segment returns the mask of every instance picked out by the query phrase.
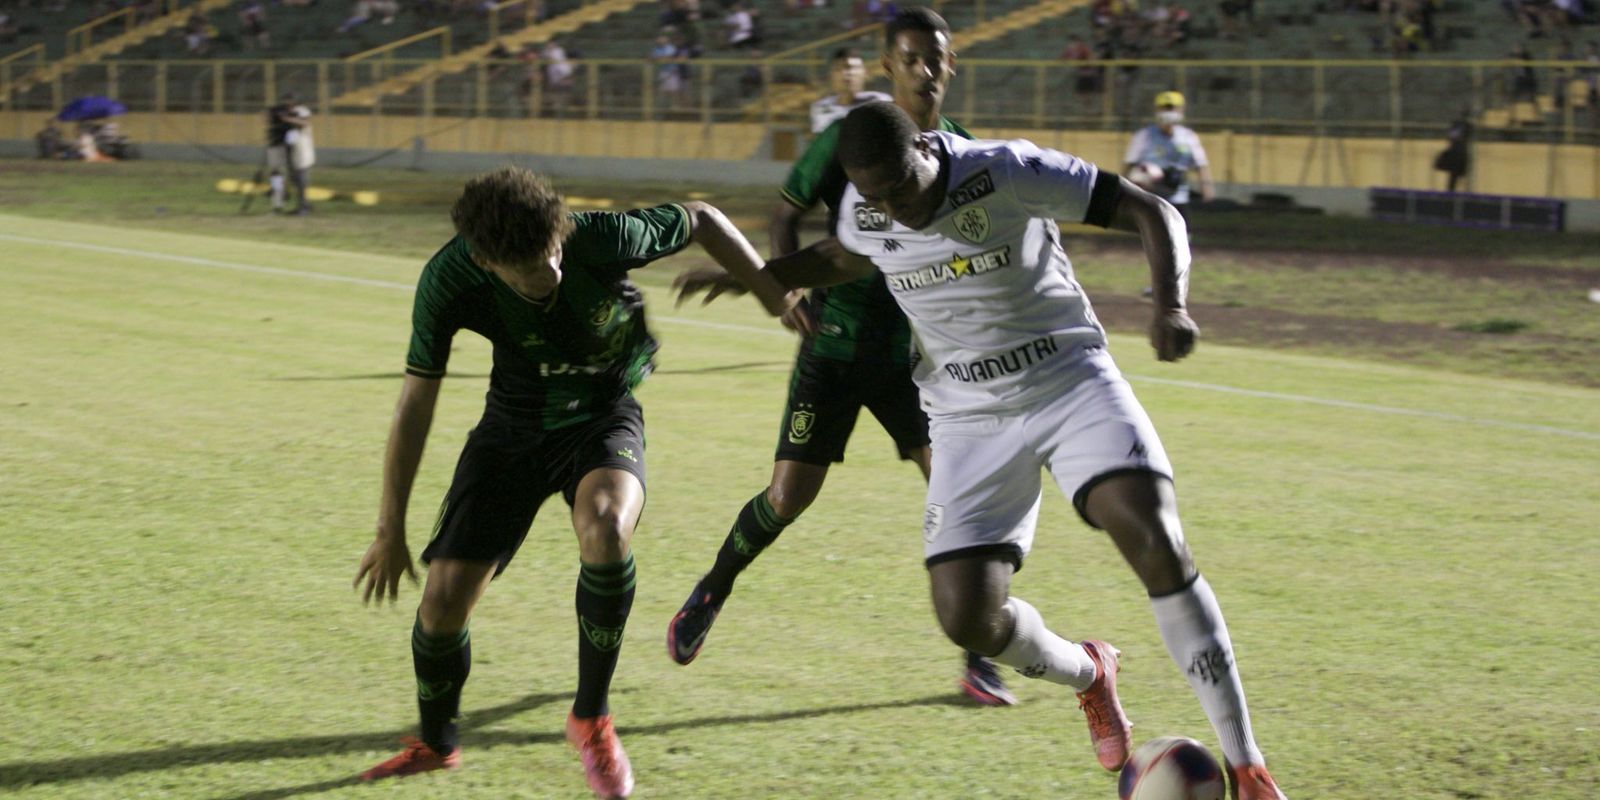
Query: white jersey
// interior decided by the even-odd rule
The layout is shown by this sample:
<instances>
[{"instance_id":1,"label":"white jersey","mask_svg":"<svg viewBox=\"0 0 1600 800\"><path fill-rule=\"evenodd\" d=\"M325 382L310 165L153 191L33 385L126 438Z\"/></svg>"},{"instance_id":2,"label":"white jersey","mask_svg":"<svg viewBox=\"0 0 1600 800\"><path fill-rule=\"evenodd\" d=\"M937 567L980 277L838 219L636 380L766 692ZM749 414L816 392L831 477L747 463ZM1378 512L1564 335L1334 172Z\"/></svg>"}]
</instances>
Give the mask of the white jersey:
<instances>
[{"instance_id":1,"label":"white jersey","mask_svg":"<svg viewBox=\"0 0 1600 800\"><path fill-rule=\"evenodd\" d=\"M1083 351L1105 347L1106 336L1075 279L1054 219L1083 221L1089 211L1099 171L1092 163L1024 141L965 140L948 132L923 133L945 161L947 196L931 222L921 230L906 228L864 202L852 183L841 198L837 235L844 248L874 261L910 322L918 350L914 376L929 414L1009 410L1060 393L1094 370L1086 370Z\"/></svg>"},{"instance_id":2,"label":"white jersey","mask_svg":"<svg viewBox=\"0 0 1600 800\"><path fill-rule=\"evenodd\" d=\"M1182 180L1168 193L1158 192L1170 202L1180 205L1191 201L1188 173L1209 165L1207 154L1196 131L1182 125L1175 125L1170 136L1163 132L1159 125L1150 125L1138 130L1128 144L1124 159L1124 164L1154 163L1167 173L1182 176Z\"/></svg>"},{"instance_id":3,"label":"white jersey","mask_svg":"<svg viewBox=\"0 0 1600 800\"><path fill-rule=\"evenodd\" d=\"M815 134L820 133L835 121L843 118L853 109L870 102L887 102L892 100L891 96L878 92L866 91L857 94L853 103L847 105L839 102L838 96L831 94L814 102L810 107L810 116L811 132Z\"/></svg>"}]
</instances>

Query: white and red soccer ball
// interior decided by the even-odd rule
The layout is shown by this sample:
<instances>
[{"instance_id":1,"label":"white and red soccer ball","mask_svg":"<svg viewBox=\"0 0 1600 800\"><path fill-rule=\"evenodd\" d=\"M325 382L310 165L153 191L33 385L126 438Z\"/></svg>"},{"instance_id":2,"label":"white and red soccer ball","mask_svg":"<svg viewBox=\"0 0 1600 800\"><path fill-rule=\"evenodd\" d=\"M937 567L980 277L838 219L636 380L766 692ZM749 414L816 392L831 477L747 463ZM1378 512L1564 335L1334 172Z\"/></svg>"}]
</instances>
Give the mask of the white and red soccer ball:
<instances>
[{"instance_id":1,"label":"white and red soccer ball","mask_svg":"<svg viewBox=\"0 0 1600 800\"><path fill-rule=\"evenodd\" d=\"M1222 800L1225 795L1225 781L1222 769L1210 752L1200 743L1187 737L1167 736L1151 740L1142 745L1132 754L1122 770L1119 781L1120 800Z\"/></svg>"}]
</instances>

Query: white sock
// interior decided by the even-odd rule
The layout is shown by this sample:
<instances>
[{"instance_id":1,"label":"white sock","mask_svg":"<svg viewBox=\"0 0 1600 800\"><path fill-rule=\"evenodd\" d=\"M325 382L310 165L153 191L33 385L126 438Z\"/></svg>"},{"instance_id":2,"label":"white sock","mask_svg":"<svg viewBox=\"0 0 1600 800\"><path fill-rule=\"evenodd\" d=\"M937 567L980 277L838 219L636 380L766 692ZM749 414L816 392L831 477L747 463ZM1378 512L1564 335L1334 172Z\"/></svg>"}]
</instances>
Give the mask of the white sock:
<instances>
[{"instance_id":1,"label":"white sock","mask_svg":"<svg viewBox=\"0 0 1600 800\"><path fill-rule=\"evenodd\" d=\"M271 203L273 208L278 208L283 205L284 197L285 181L284 176L277 174L272 174L269 178L269 182L271 189Z\"/></svg>"},{"instance_id":2,"label":"white sock","mask_svg":"<svg viewBox=\"0 0 1600 800\"><path fill-rule=\"evenodd\" d=\"M1233 650L1226 625L1214 594L1203 577L1198 577L1190 586L1174 594L1150 599L1162 637L1171 656L1185 676L1219 737L1227 760L1235 766L1265 762L1254 740L1241 681L1234 663Z\"/></svg>"},{"instance_id":3,"label":"white sock","mask_svg":"<svg viewBox=\"0 0 1600 800\"><path fill-rule=\"evenodd\" d=\"M1019 598L1012 597L1006 602L1012 611L1015 622L1012 638L1003 651L993 658L996 662L1013 667L1026 677L1041 678L1051 682L1070 686L1079 691L1086 689L1096 677L1096 666L1082 646L1064 639L1045 628L1041 615L1034 607Z\"/></svg>"}]
</instances>

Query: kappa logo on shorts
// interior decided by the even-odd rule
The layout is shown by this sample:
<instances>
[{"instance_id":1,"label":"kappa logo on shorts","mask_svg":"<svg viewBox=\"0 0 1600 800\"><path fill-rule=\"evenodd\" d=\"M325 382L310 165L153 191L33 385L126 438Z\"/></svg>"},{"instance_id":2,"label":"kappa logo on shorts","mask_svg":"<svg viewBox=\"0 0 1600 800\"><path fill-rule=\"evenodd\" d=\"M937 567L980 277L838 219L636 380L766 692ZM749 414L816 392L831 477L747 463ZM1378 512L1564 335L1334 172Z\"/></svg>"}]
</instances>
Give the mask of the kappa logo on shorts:
<instances>
[{"instance_id":1,"label":"kappa logo on shorts","mask_svg":"<svg viewBox=\"0 0 1600 800\"><path fill-rule=\"evenodd\" d=\"M986 209L980 206L976 206L958 212L954 218L954 226L960 235L974 244L980 244L986 240L990 232L991 226L990 217Z\"/></svg>"},{"instance_id":2,"label":"kappa logo on shorts","mask_svg":"<svg viewBox=\"0 0 1600 800\"><path fill-rule=\"evenodd\" d=\"M623 448L616 451L616 455L620 457L625 458L634 463L638 463L638 458L636 457L632 448Z\"/></svg>"},{"instance_id":3,"label":"kappa logo on shorts","mask_svg":"<svg viewBox=\"0 0 1600 800\"><path fill-rule=\"evenodd\" d=\"M925 542L931 543L938 537L942 529L944 510L944 505L928 503L925 510L924 527L923 533Z\"/></svg>"},{"instance_id":4,"label":"kappa logo on shorts","mask_svg":"<svg viewBox=\"0 0 1600 800\"><path fill-rule=\"evenodd\" d=\"M889 230L890 226L890 220L887 214L864 202L857 202L854 208L854 217L857 228L862 231L881 232Z\"/></svg>"},{"instance_id":5,"label":"kappa logo on shorts","mask_svg":"<svg viewBox=\"0 0 1600 800\"><path fill-rule=\"evenodd\" d=\"M808 410L809 406L805 406L792 412L789 423L788 434L789 441L794 444L805 444L809 442L814 431L815 413Z\"/></svg>"},{"instance_id":6,"label":"kappa logo on shorts","mask_svg":"<svg viewBox=\"0 0 1600 800\"><path fill-rule=\"evenodd\" d=\"M958 208L971 203L994 192L994 183L988 171L986 169L965 181L948 195L953 208Z\"/></svg>"}]
</instances>

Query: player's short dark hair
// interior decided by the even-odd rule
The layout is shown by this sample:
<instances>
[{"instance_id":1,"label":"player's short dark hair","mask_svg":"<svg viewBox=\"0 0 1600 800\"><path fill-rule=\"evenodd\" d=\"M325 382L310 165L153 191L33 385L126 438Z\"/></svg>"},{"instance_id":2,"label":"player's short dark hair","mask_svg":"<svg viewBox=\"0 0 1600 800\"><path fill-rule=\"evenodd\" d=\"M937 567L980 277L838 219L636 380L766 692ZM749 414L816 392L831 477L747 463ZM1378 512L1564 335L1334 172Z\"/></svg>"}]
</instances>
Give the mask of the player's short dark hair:
<instances>
[{"instance_id":1,"label":"player's short dark hair","mask_svg":"<svg viewBox=\"0 0 1600 800\"><path fill-rule=\"evenodd\" d=\"M563 199L544 178L523 167L508 167L469 179L451 210L451 221L475 258L513 269L534 265L546 257L571 233L573 226Z\"/></svg>"},{"instance_id":2,"label":"player's short dark hair","mask_svg":"<svg viewBox=\"0 0 1600 800\"><path fill-rule=\"evenodd\" d=\"M952 31L945 19L929 7L913 7L901 11L884 27L884 50L892 50L899 33L906 31L933 34L938 33L942 34L948 39Z\"/></svg>"},{"instance_id":3,"label":"player's short dark hair","mask_svg":"<svg viewBox=\"0 0 1600 800\"><path fill-rule=\"evenodd\" d=\"M878 165L902 163L920 135L919 126L901 109L891 102L872 102L853 109L843 120L838 141L837 156L843 168L866 168Z\"/></svg>"},{"instance_id":4,"label":"player's short dark hair","mask_svg":"<svg viewBox=\"0 0 1600 800\"><path fill-rule=\"evenodd\" d=\"M853 47L842 47L835 50L830 59L830 65L838 62L860 57L858 50Z\"/></svg>"}]
</instances>

